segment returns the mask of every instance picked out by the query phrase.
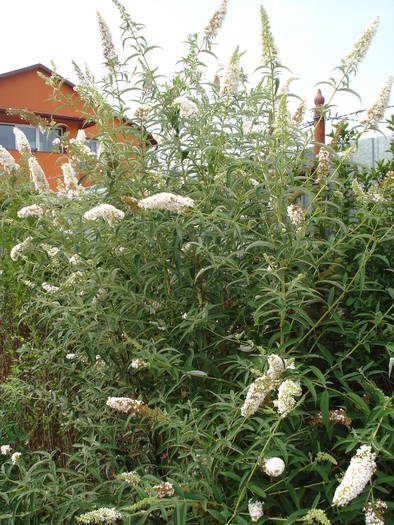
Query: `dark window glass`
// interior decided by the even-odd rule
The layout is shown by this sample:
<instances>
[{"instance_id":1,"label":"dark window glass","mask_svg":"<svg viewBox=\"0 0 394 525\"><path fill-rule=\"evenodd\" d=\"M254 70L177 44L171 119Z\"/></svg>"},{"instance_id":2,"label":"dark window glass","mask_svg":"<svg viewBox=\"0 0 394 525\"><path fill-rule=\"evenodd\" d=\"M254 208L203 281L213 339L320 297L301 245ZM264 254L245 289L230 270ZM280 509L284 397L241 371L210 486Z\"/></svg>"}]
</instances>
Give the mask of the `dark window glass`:
<instances>
[{"instance_id":1,"label":"dark window glass","mask_svg":"<svg viewBox=\"0 0 394 525\"><path fill-rule=\"evenodd\" d=\"M23 132L28 140L29 143L32 150L32 151L36 151L37 149L36 132L36 128L25 126L21 126L19 125L15 127L17 127Z\"/></svg>"},{"instance_id":2,"label":"dark window glass","mask_svg":"<svg viewBox=\"0 0 394 525\"><path fill-rule=\"evenodd\" d=\"M7 149L15 149L15 140L13 132L13 126L11 125L0 124L0 145Z\"/></svg>"},{"instance_id":3,"label":"dark window glass","mask_svg":"<svg viewBox=\"0 0 394 525\"><path fill-rule=\"evenodd\" d=\"M39 131L39 151L51 152L54 148L53 147L53 141L61 135L61 129L57 129L47 132L42 133L44 132Z\"/></svg>"},{"instance_id":4,"label":"dark window glass","mask_svg":"<svg viewBox=\"0 0 394 525\"><path fill-rule=\"evenodd\" d=\"M89 140L87 143L88 146L91 151L97 156L98 142L97 140Z\"/></svg>"}]
</instances>

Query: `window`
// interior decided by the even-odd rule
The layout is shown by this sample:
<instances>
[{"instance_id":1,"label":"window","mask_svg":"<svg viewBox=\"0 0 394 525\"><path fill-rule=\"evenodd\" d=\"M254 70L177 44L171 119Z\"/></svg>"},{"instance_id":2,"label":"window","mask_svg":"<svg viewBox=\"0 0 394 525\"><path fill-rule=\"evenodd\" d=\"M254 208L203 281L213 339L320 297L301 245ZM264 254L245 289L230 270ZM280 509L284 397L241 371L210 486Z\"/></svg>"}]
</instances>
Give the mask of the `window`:
<instances>
[{"instance_id":1,"label":"window","mask_svg":"<svg viewBox=\"0 0 394 525\"><path fill-rule=\"evenodd\" d=\"M12 150L16 149L14 133L13 132L13 127L18 127L26 136L29 142L32 151L38 151L51 152L53 149L53 141L62 134L62 128L57 128L48 132L42 132L37 128L31 126L0 123L0 144L7 149Z\"/></svg>"},{"instance_id":2,"label":"window","mask_svg":"<svg viewBox=\"0 0 394 525\"><path fill-rule=\"evenodd\" d=\"M93 139L89 140L88 139L87 145L92 152L97 156L98 150L98 141Z\"/></svg>"}]
</instances>

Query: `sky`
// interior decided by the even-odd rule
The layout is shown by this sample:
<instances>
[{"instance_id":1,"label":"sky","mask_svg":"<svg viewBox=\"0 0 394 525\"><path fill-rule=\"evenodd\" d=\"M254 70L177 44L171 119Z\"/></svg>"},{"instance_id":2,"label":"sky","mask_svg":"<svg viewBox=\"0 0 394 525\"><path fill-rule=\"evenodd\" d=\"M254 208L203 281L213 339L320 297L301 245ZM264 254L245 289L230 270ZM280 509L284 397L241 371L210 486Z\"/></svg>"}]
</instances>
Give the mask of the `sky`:
<instances>
[{"instance_id":1,"label":"sky","mask_svg":"<svg viewBox=\"0 0 394 525\"><path fill-rule=\"evenodd\" d=\"M227 17L218 37L214 50L221 66L225 65L237 45L245 52L242 58L242 65L246 72L253 72L259 64L261 55L259 6L262 2L269 15L272 29L282 62L298 80L292 84L292 92L307 98L309 107L313 106L313 99L317 89L315 84L329 77L366 26L376 15L380 15L380 27L351 87L362 97L362 104L353 96L345 93L336 99L337 107L333 111L341 114L368 107L375 101L381 87L388 75L394 73L394 0L262 0L229 0ZM0 73L41 62L50 68L53 60L60 75L77 82L71 63L72 59L82 65L86 62L98 78L103 72L100 39L97 29L96 11L99 10L111 29L116 45L120 50L119 21L118 12L111 0L65 0L61 2L50 0L0 0L0 16L2 20L0 35ZM152 65L158 65L161 73L170 75L185 48L183 43L187 34L203 31L220 0L122 0L135 21L146 25L145 34L149 42L163 48L151 54ZM213 74L218 64L211 64L209 70ZM389 104L394 105L393 94Z\"/></svg>"}]
</instances>

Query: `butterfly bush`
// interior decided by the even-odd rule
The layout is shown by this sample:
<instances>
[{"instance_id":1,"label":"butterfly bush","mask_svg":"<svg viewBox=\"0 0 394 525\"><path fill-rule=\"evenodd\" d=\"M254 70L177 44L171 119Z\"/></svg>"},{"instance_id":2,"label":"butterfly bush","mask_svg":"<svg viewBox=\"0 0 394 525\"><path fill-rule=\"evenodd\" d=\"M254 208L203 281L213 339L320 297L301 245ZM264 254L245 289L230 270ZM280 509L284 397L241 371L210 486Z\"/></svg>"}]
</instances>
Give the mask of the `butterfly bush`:
<instances>
[{"instance_id":1,"label":"butterfly bush","mask_svg":"<svg viewBox=\"0 0 394 525\"><path fill-rule=\"evenodd\" d=\"M173 73L165 79L154 60L159 56L144 27L116 0L111 5L120 14L120 45L117 52L108 24L97 15L105 68L101 79L85 65L73 64L79 84L71 92L59 75L43 76L56 107L72 107L86 124L76 135L66 130L57 141L59 176L50 186L25 137L15 130L21 154L17 164L0 148L0 401L1 419L0 492L7 495L6 515L37 523L163 523L206 524L311 522L325 524L383 523L385 499L390 508L390 452L393 410L389 379L392 357L392 286L393 160L379 160L371 170L350 160L365 132L381 125L389 99L390 80L364 119L337 122L314 158L314 132L305 113L305 101L292 105L297 83L280 57L265 4L260 9L260 55L250 71L244 41L235 42L230 60L217 44L234 2L218 1L200 34L189 34ZM339 91L348 89L376 31L375 19L323 85L327 103L321 107L322 118L329 116ZM48 133L55 124L33 114L31 124ZM89 149L91 139L98 142L98 156Z\"/></svg>"}]
</instances>

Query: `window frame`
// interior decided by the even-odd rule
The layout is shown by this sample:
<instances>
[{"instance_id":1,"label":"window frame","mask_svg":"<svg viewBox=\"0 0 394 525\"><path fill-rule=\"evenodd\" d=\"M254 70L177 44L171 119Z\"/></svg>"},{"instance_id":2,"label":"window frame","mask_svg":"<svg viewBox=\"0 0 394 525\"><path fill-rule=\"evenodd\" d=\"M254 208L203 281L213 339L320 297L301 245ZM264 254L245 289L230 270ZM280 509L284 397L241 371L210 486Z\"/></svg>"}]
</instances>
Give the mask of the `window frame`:
<instances>
[{"instance_id":1,"label":"window frame","mask_svg":"<svg viewBox=\"0 0 394 525\"><path fill-rule=\"evenodd\" d=\"M19 127L17 128L25 127L35 129L36 133L36 148L31 148L34 153L38 152L47 153L55 153L51 150L44 150L40 149L40 128L29 124L12 123L6 122L0 122L0 126L2 125L12 127ZM63 136L64 130L62 126L59 126L50 131L59 130L59 137ZM17 151L15 141L14 139L14 147L7 151Z\"/></svg>"}]
</instances>

